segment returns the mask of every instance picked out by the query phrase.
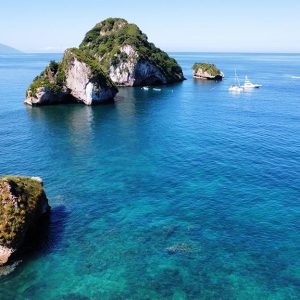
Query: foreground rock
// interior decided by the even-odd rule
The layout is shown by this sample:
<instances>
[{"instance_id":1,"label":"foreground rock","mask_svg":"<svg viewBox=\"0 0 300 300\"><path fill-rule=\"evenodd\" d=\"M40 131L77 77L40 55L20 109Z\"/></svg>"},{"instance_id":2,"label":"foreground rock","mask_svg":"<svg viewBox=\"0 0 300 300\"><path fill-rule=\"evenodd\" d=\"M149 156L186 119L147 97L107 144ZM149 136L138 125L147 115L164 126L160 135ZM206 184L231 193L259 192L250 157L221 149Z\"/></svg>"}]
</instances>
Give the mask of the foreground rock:
<instances>
[{"instance_id":1,"label":"foreground rock","mask_svg":"<svg viewBox=\"0 0 300 300\"><path fill-rule=\"evenodd\" d=\"M110 76L111 80L119 86L135 86L156 85L172 83L183 81L184 77L181 68L177 63L175 59L169 57L168 54L157 48L154 44L149 42L147 36L134 24L129 24L126 20L117 18L109 18L98 24L91 30L86 35L80 46L81 50L97 60L104 72Z\"/></svg>"},{"instance_id":2,"label":"foreground rock","mask_svg":"<svg viewBox=\"0 0 300 300\"><path fill-rule=\"evenodd\" d=\"M8 176L0 178L0 265L3 265L8 262L12 255L18 250L19 250L27 236L33 234L37 229L40 218L49 211L50 208L48 202L43 186L42 180L37 177L31 177Z\"/></svg>"},{"instance_id":3,"label":"foreground rock","mask_svg":"<svg viewBox=\"0 0 300 300\"><path fill-rule=\"evenodd\" d=\"M214 64L202 63L195 63L193 67L193 74L194 78L197 78L205 80L222 80L224 76L224 73L219 70Z\"/></svg>"},{"instance_id":4,"label":"foreground rock","mask_svg":"<svg viewBox=\"0 0 300 300\"><path fill-rule=\"evenodd\" d=\"M65 51L63 59L61 63L56 63L55 61L51 61L48 67L44 70L40 76L36 77L26 92L26 98L25 103L31 105L53 104L79 102L89 105L113 99L118 91L116 87L113 83L103 72L96 62L88 57L78 49L73 48Z\"/></svg>"}]
</instances>

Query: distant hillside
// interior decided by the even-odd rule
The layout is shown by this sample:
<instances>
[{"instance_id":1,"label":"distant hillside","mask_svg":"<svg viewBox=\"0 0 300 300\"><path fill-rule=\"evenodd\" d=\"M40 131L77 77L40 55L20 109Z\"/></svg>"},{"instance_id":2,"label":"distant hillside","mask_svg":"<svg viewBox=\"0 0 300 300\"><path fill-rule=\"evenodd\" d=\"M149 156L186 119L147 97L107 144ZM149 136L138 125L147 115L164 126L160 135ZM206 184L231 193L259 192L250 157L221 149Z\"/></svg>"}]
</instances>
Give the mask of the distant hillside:
<instances>
[{"instance_id":1,"label":"distant hillside","mask_svg":"<svg viewBox=\"0 0 300 300\"><path fill-rule=\"evenodd\" d=\"M8 46L0 43L0 54L15 54L20 53L22 52L18 50Z\"/></svg>"}]
</instances>

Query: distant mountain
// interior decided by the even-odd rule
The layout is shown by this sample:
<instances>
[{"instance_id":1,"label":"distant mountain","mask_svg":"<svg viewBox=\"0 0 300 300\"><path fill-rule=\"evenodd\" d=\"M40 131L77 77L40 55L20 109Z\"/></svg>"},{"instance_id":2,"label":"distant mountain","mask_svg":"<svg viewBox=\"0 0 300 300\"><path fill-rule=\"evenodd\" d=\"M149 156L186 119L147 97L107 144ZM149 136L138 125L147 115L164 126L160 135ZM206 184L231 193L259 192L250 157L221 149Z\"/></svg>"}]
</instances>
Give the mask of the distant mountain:
<instances>
[{"instance_id":1,"label":"distant mountain","mask_svg":"<svg viewBox=\"0 0 300 300\"><path fill-rule=\"evenodd\" d=\"M20 53L22 52L16 49L0 43L0 54L15 54Z\"/></svg>"}]
</instances>

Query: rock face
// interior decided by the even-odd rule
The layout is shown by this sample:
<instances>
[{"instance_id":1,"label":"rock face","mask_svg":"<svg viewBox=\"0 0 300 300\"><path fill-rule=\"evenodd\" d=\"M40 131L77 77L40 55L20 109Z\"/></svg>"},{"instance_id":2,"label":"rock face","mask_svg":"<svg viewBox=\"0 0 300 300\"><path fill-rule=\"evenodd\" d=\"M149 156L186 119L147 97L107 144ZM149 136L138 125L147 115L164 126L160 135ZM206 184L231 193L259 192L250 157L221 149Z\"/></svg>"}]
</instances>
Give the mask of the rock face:
<instances>
[{"instance_id":1,"label":"rock face","mask_svg":"<svg viewBox=\"0 0 300 300\"><path fill-rule=\"evenodd\" d=\"M194 78L197 78L207 80L222 80L224 76L223 72L220 71L214 64L202 63L195 63L193 67L193 74Z\"/></svg>"},{"instance_id":2,"label":"rock face","mask_svg":"<svg viewBox=\"0 0 300 300\"><path fill-rule=\"evenodd\" d=\"M75 98L87 105L90 105L96 102L102 102L113 98L117 92L117 90L107 77L103 73L100 67L94 66L93 70L93 62L85 61L78 56L73 55L72 51L70 51L65 54L66 58L68 55L67 62L66 74L65 87L69 90L71 95Z\"/></svg>"},{"instance_id":3,"label":"rock face","mask_svg":"<svg viewBox=\"0 0 300 300\"><path fill-rule=\"evenodd\" d=\"M26 102L26 104L34 106L34 105L55 104L62 103L75 102L75 100L74 99L70 97L69 93L61 91L54 90L54 88L49 87L45 85L46 86L41 86L36 88L34 91L29 88L29 89L26 94L25 104Z\"/></svg>"},{"instance_id":4,"label":"rock face","mask_svg":"<svg viewBox=\"0 0 300 300\"><path fill-rule=\"evenodd\" d=\"M27 90L25 103L31 105L53 104L79 102L89 105L113 99L118 90L112 82L103 72L99 66L91 59L86 56L80 50L73 48L65 51L63 59L59 64L53 61L49 65L41 75L36 78Z\"/></svg>"},{"instance_id":5,"label":"rock face","mask_svg":"<svg viewBox=\"0 0 300 300\"><path fill-rule=\"evenodd\" d=\"M121 86L135 86L156 85L172 83L183 81L184 77L181 68L174 59L169 57L166 53L155 47L155 44L149 42L147 36L134 24L129 24L125 19L110 18L98 24L87 33L79 48L90 56L95 58L100 66L116 85Z\"/></svg>"},{"instance_id":6,"label":"rock face","mask_svg":"<svg viewBox=\"0 0 300 300\"><path fill-rule=\"evenodd\" d=\"M7 263L13 253L20 249L24 240L27 236L35 231L41 216L47 213L50 209L41 179L37 177L31 177L8 176L0 178L0 265Z\"/></svg>"},{"instance_id":7,"label":"rock face","mask_svg":"<svg viewBox=\"0 0 300 300\"><path fill-rule=\"evenodd\" d=\"M136 51L131 45L126 45L120 48L120 57L123 53L127 55L127 61L121 61L116 65L111 65L109 68L109 75L113 82L120 86L135 86L146 85L163 84L167 84L168 82L166 78L159 68L154 65L148 61L139 61L139 57Z\"/></svg>"}]
</instances>

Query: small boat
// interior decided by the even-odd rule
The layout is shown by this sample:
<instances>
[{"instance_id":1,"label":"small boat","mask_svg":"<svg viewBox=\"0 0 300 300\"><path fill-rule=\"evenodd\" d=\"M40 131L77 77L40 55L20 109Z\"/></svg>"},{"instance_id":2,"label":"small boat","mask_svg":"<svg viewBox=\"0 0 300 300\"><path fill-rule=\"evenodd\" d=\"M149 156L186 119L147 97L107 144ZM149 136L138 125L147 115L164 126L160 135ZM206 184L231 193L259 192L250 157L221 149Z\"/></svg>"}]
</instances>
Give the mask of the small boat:
<instances>
[{"instance_id":1,"label":"small boat","mask_svg":"<svg viewBox=\"0 0 300 300\"><path fill-rule=\"evenodd\" d=\"M257 84L253 84L248 78L246 75L244 83L245 84L241 87L244 89L249 89L258 88L262 86L262 85Z\"/></svg>"},{"instance_id":2,"label":"small boat","mask_svg":"<svg viewBox=\"0 0 300 300\"><path fill-rule=\"evenodd\" d=\"M239 93L243 91L243 89L240 85L240 82L236 72L236 69L235 71L235 84L230 86L229 89L230 92Z\"/></svg>"},{"instance_id":3,"label":"small boat","mask_svg":"<svg viewBox=\"0 0 300 300\"><path fill-rule=\"evenodd\" d=\"M149 87L143 87L140 89L148 91L149 89Z\"/></svg>"},{"instance_id":4,"label":"small boat","mask_svg":"<svg viewBox=\"0 0 300 300\"><path fill-rule=\"evenodd\" d=\"M230 92L235 92L239 93L243 91L243 88L235 85L232 85L229 89Z\"/></svg>"},{"instance_id":5,"label":"small boat","mask_svg":"<svg viewBox=\"0 0 300 300\"><path fill-rule=\"evenodd\" d=\"M153 91L161 91L161 89L155 88L153 88Z\"/></svg>"}]
</instances>

